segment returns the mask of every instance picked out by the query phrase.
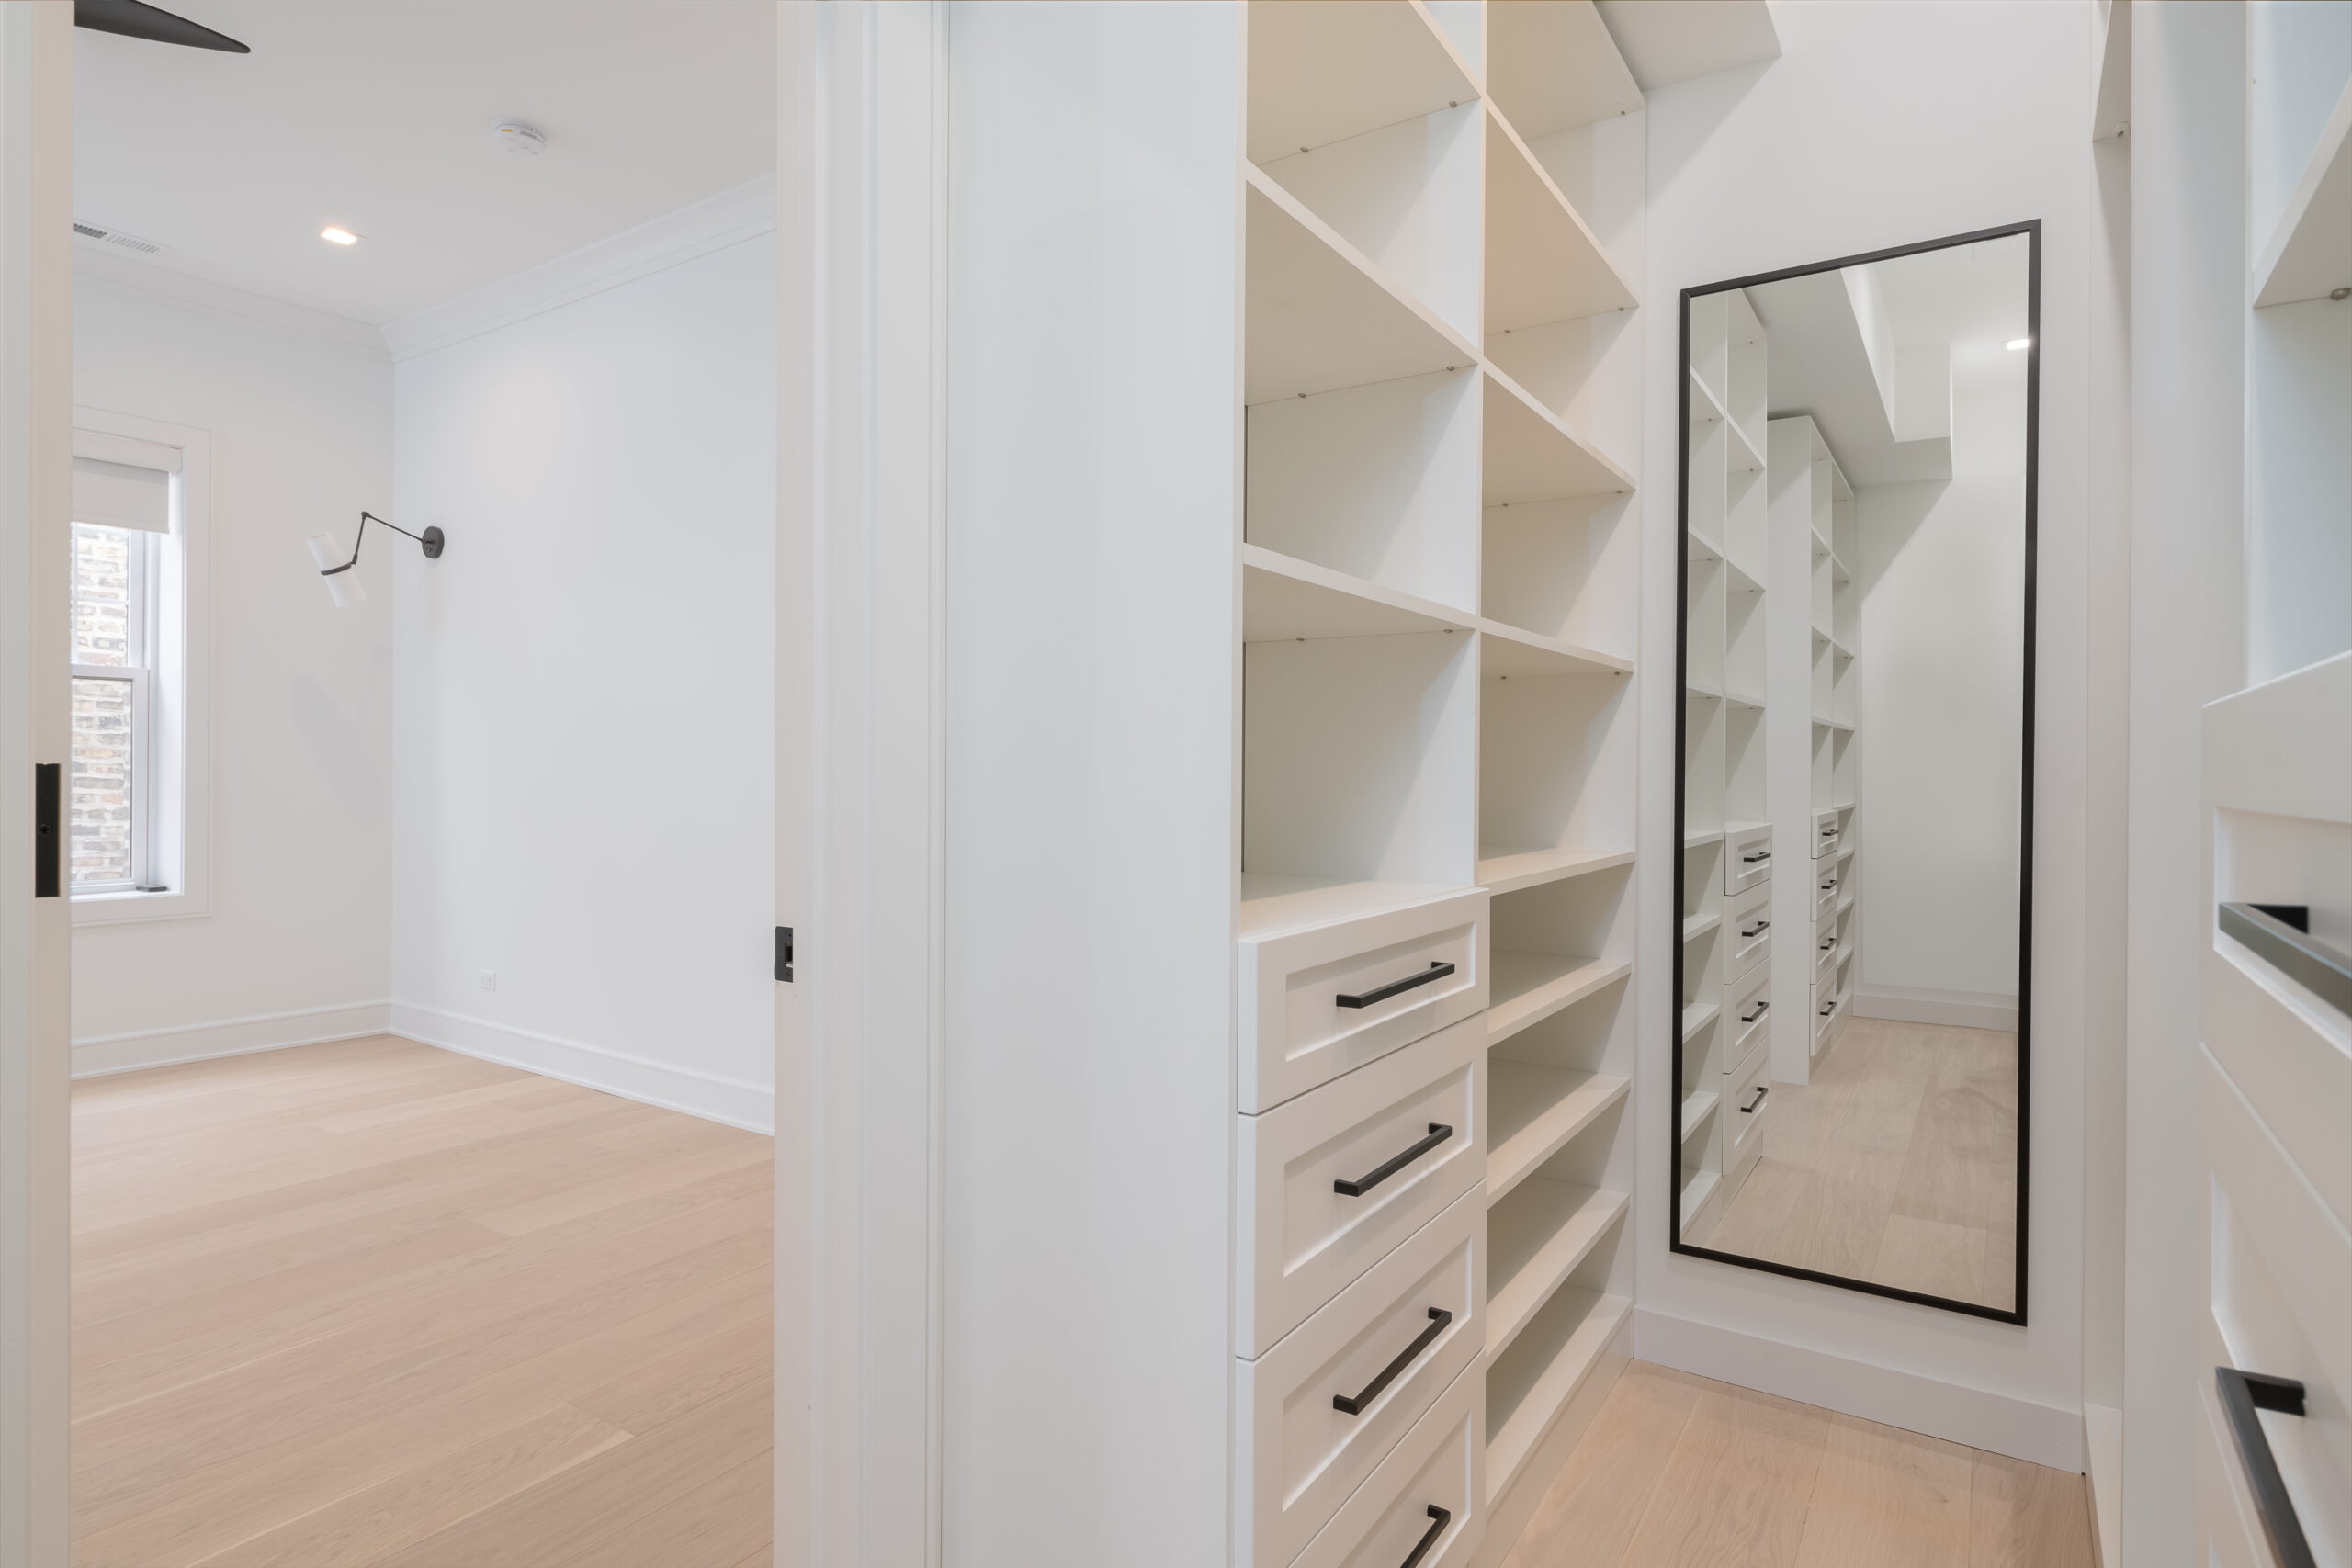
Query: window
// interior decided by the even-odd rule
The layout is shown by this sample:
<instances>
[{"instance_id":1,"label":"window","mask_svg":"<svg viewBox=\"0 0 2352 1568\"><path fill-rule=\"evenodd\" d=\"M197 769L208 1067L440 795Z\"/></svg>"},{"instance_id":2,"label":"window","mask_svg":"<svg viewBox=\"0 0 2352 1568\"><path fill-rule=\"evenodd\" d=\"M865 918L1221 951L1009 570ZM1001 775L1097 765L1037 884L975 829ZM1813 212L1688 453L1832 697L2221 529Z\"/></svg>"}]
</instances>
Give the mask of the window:
<instances>
[{"instance_id":1,"label":"window","mask_svg":"<svg viewBox=\"0 0 2352 1568\"><path fill-rule=\"evenodd\" d=\"M76 924L203 915L207 830L204 575L209 439L203 431L86 408L75 409L71 538L70 752L67 808L67 873Z\"/></svg>"},{"instance_id":2,"label":"window","mask_svg":"<svg viewBox=\"0 0 2352 1568\"><path fill-rule=\"evenodd\" d=\"M72 738L69 796L69 879L74 893L165 891L156 862L157 774L153 715L159 637L155 603L162 535L146 530L76 521L73 524Z\"/></svg>"}]
</instances>

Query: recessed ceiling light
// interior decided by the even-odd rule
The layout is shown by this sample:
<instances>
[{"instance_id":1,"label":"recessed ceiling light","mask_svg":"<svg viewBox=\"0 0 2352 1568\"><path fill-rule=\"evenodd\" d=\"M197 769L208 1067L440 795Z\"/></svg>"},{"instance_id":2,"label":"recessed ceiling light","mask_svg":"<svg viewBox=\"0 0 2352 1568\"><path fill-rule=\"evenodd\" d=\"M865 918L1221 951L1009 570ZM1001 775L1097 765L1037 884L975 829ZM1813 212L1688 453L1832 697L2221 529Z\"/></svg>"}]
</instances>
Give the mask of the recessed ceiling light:
<instances>
[{"instance_id":1,"label":"recessed ceiling light","mask_svg":"<svg viewBox=\"0 0 2352 1568\"><path fill-rule=\"evenodd\" d=\"M536 156L544 152L547 142L544 133L529 124L516 120L504 120L492 126L494 139L509 152L526 156Z\"/></svg>"},{"instance_id":2,"label":"recessed ceiling light","mask_svg":"<svg viewBox=\"0 0 2352 1568\"><path fill-rule=\"evenodd\" d=\"M322 230L320 237L331 243L343 246L348 246L356 243L359 237L354 233L336 226L330 226Z\"/></svg>"},{"instance_id":3,"label":"recessed ceiling light","mask_svg":"<svg viewBox=\"0 0 2352 1568\"><path fill-rule=\"evenodd\" d=\"M2008 341L2006 344L2007 349L2013 351L2024 350L2030 346L2031 341L2030 337L2023 337Z\"/></svg>"}]
</instances>

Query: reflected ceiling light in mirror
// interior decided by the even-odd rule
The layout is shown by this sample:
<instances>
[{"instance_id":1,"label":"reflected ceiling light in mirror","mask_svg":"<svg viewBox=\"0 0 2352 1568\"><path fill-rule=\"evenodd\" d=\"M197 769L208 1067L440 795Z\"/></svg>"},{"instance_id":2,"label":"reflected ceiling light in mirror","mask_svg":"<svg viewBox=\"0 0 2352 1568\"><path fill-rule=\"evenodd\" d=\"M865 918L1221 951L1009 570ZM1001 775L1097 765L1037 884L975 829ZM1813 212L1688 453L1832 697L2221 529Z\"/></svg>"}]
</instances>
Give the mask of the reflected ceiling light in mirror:
<instances>
[{"instance_id":1,"label":"reflected ceiling light in mirror","mask_svg":"<svg viewBox=\"0 0 2352 1568\"><path fill-rule=\"evenodd\" d=\"M356 243L359 236L340 227L332 225L321 230L320 238L340 246L348 246Z\"/></svg>"},{"instance_id":2,"label":"reflected ceiling light in mirror","mask_svg":"<svg viewBox=\"0 0 2352 1568\"><path fill-rule=\"evenodd\" d=\"M2020 351L2029 348L2032 340L2029 337L2021 337L2006 342L2006 348L2011 351Z\"/></svg>"}]
</instances>

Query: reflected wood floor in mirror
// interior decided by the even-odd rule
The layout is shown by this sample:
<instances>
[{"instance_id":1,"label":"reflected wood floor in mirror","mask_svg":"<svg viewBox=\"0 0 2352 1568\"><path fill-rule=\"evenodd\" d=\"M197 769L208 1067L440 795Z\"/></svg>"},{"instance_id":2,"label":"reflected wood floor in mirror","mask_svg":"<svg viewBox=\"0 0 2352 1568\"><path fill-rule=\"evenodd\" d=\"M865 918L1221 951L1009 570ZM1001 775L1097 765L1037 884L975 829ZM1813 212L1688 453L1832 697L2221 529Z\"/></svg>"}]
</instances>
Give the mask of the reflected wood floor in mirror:
<instances>
[{"instance_id":1,"label":"reflected wood floor in mirror","mask_svg":"<svg viewBox=\"0 0 2352 1568\"><path fill-rule=\"evenodd\" d=\"M390 1036L87 1079L74 1086L74 1562L76 1568L728 1568L769 1562L772 1472L772 1139Z\"/></svg>"},{"instance_id":2,"label":"reflected wood floor in mirror","mask_svg":"<svg viewBox=\"0 0 2352 1568\"><path fill-rule=\"evenodd\" d=\"M2082 1477L1636 1361L1623 1373L1504 1563L1503 1568L2094 1568L2086 1490Z\"/></svg>"},{"instance_id":3,"label":"reflected wood floor in mirror","mask_svg":"<svg viewBox=\"0 0 2352 1568\"><path fill-rule=\"evenodd\" d=\"M2015 1033L1851 1017L1815 1062L1808 1086L1772 1084L1761 1154L1701 1246L1989 1306L2012 1307L2015 1258L2017 1043Z\"/></svg>"}]
</instances>

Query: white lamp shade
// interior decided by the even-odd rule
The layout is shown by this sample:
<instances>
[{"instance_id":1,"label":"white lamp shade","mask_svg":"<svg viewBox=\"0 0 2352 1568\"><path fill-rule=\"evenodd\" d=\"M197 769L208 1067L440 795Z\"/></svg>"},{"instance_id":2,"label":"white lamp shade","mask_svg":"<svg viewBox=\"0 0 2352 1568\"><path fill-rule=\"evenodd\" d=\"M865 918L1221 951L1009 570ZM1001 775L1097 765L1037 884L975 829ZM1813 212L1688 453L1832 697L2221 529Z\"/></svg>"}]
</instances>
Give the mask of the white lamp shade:
<instances>
[{"instance_id":1,"label":"white lamp shade","mask_svg":"<svg viewBox=\"0 0 2352 1568\"><path fill-rule=\"evenodd\" d=\"M325 576L324 580L335 607L342 608L367 599L364 586L356 580L355 570L343 570ZM322 574L344 563L346 559L332 534L322 533L309 537L306 542L315 563Z\"/></svg>"}]
</instances>

